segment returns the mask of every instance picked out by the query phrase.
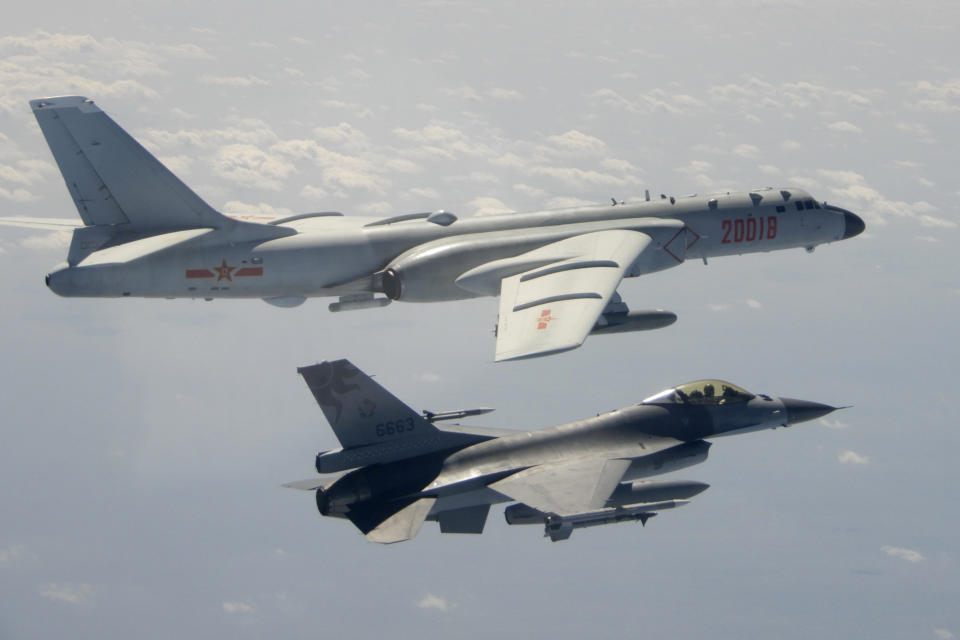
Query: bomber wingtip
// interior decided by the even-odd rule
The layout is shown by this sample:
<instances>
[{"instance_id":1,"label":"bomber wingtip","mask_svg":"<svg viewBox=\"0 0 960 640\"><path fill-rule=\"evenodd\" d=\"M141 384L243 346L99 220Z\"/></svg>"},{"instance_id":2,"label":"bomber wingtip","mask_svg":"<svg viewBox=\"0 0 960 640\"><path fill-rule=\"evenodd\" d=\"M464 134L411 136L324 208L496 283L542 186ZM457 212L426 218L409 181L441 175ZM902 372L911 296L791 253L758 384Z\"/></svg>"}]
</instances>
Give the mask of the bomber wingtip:
<instances>
[{"instance_id":1,"label":"bomber wingtip","mask_svg":"<svg viewBox=\"0 0 960 640\"><path fill-rule=\"evenodd\" d=\"M29 101L30 106L33 111L37 111L52 108L58 108L73 107L85 105L89 108L99 110L94 104L94 102L85 96L72 95L70 96L54 96L50 97L33 99Z\"/></svg>"}]
</instances>

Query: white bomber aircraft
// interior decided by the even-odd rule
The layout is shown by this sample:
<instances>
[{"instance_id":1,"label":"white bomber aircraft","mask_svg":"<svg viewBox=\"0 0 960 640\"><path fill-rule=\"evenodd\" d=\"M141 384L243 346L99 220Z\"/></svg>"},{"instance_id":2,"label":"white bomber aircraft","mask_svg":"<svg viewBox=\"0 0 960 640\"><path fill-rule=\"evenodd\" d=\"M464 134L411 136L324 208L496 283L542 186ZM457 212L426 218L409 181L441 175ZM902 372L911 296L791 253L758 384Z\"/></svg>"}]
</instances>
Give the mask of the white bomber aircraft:
<instances>
[{"instance_id":1,"label":"white bomber aircraft","mask_svg":"<svg viewBox=\"0 0 960 640\"><path fill-rule=\"evenodd\" d=\"M668 311L629 311L616 291L621 280L674 267L690 259L803 247L849 238L863 232L865 222L850 211L818 202L802 189L787 188L675 198L668 196L636 202L477 217L463 220L446 211L381 218L347 216L334 212L305 213L283 217L228 216L213 209L86 97L72 96L32 100L31 106L83 221L42 218L0 218L0 224L74 230L66 262L46 276L46 283L57 295L86 297L259 298L281 307L296 306L312 296L339 297L328 307L334 311L384 306L392 301L431 302L500 295L495 361L551 354L579 347L588 334L651 329L671 324L677 317Z\"/></svg>"}]
</instances>

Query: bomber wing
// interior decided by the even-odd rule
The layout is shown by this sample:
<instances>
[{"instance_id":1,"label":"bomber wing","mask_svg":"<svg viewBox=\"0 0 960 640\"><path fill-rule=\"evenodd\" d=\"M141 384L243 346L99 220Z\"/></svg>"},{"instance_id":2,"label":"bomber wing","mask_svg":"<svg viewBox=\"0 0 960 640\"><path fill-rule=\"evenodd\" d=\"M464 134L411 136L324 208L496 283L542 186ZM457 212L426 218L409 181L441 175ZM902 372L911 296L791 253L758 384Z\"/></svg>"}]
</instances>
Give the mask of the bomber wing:
<instances>
[{"instance_id":1,"label":"bomber wing","mask_svg":"<svg viewBox=\"0 0 960 640\"><path fill-rule=\"evenodd\" d=\"M642 232L627 230L608 230L589 233L555 242L518 257L543 265L503 279L501 285L495 361L500 361L547 355L579 347L596 324L626 272L642 253L655 248L651 236Z\"/></svg>"}]
</instances>

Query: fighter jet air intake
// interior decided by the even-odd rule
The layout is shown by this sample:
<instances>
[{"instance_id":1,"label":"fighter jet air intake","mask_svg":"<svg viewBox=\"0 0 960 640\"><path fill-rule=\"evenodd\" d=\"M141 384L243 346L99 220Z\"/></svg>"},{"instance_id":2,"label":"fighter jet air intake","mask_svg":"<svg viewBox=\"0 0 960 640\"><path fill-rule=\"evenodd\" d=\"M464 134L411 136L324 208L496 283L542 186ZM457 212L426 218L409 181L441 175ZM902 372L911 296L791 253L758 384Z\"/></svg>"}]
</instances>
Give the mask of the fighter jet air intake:
<instances>
[{"instance_id":1,"label":"fighter jet air intake","mask_svg":"<svg viewBox=\"0 0 960 640\"><path fill-rule=\"evenodd\" d=\"M567 539L575 529L626 521L645 521L660 512L680 506L709 486L700 482L639 480L699 464L707 458L711 438L791 425L825 416L837 408L814 402L756 394L722 380L703 380L668 389L630 406L594 417L533 431L504 430L453 425L441 427L435 423L491 411L487 409L418 414L345 359L298 368L342 445L340 449L316 454L316 470L322 474L351 470L333 479L316 478L287 484L291 488L314 490L321 515L349 519L369 540L386 544L414 538L425 520L438 521L442 533L482 533L491 504L511 502L504 512L510 525L531 524L544 526L544 535L554 541Z\"/></svg>"},{"instance_id":2,"label":"fighter jet air intake","mask_svg":"<svg viewBox=\"0 0 960 640\"><path fill-rule=\"evenodd\" d=\"M787 187L680 197L661 195L639 201L458 219L452 212L414 213L383 218L348 216L329 211L274 217L231 216L213 209L86 97L72 96L32 100L31 106L83 221L46 218L0 218L0 224L73 230L66 262L45 276L48 287L62 297L259 298L279 307L297 306L310 297L334 297L329 309L335 312L385 306L393 301L436 302L483 296L500 296L495 361L546 355L579 347L589 334L654 329L674 323L676 315L664 310L629 310L616 291L621 280L670 268L692 259L815 246L855 236L865 230L862 219L850 211L818 201L802 189Z\"/></svg>"}]
</instances>

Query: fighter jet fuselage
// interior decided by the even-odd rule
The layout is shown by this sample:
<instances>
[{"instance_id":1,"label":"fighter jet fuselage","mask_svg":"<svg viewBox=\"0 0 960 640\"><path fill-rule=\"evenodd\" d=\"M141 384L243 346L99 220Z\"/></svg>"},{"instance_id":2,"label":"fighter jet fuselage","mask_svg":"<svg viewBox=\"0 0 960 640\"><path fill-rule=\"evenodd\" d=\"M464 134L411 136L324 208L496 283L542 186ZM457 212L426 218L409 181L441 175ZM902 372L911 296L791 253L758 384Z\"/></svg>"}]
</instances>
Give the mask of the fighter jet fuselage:
<instances>
[{"instance_id":1,"label":"fighter jet fuselage","mask_svg":"<svg viewBox=\"0 0 960 640\"><path fill-rule=\"evenodd\" d=\"M348 362L343 360L300 369L343 444L343 449L317 454L317 470L321 473L358 467L331 481L307 481L290 486L316 490L317 507L322 515L348 518L374 542L395 542L411 538L426 519L439 521L442 532L481 533L490 504L516 502L506 512L510 524L542 523L550 539L564 539L576 528L626 520L645 519L661 510L672 508L708 487L692 481L633 482L691 466L705 460L711 444L704 439L790 425L823 416L836 409L825 404L753 394L726 381L704 380L669 389L632 406L587 419L533 431L510 432L451 427L443 429L414 418L416 414ZM342 409L357 406L359 414Z\"/></svg>"}]
</instances>

